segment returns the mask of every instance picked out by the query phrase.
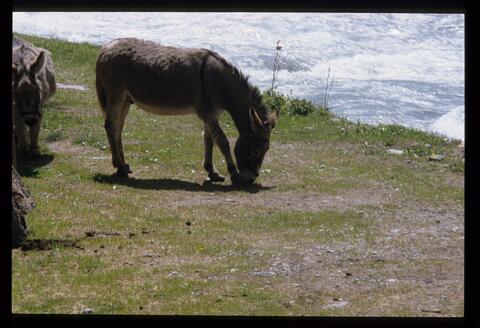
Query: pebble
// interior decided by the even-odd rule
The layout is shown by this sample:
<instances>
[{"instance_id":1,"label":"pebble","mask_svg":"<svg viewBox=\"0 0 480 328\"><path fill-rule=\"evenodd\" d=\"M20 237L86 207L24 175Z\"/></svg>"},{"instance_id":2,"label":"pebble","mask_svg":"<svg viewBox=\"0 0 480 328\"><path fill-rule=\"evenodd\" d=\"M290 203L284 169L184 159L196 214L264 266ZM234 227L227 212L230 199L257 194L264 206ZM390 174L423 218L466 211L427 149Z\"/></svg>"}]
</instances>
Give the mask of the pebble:
<instances>
[{"instance_id":1,"label":"pebble","mask_svg":"<svg viewBox=\"0 0 480 328\"><path fill-rule=\"evenodd\" d=\"M445 157L444 155L434 154L428 157L428 159L432 161L440 161L444 159Z\"/></svg>"},{"instance_id":2,"label":"pebble","mask_svg":"<svg viewBox=\"0 0 480 328\"><path fill-rule=\"evenodd\" d=\"M388 149L387 152L391 154L400 155L401 155L405 152L402 150L391 148L392 149Z\"/></svg>"},{"instance_id":3,"label":"pebble","mask_svg":"<svg viewBox=\"0 0 480 328\"><path fill-rule=\"evenodd\" d=\"M85 308L83 311L83 314L89 314L93 313L93 309L89 308Z\"/></svg>"},{"instance_id":4,"label":"pebble","mask_svg":"<svg viewBox=\"0 0 480 328\"><path fill-rule=\"evenodd\" d=\"M343 307L347 305L349 303L346 301L340 301L339 299L339 301L335 303L329 304L323 307L324 309L337 308Z\"/></svg>"}]
</instances>

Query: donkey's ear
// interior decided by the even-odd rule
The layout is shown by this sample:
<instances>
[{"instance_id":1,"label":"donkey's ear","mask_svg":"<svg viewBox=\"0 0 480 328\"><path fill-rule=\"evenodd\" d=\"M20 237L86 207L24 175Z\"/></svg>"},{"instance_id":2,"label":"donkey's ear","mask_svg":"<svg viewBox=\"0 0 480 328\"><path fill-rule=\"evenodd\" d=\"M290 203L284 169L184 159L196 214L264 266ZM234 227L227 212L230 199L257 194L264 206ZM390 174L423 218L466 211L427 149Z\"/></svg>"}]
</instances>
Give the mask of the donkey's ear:
<instances>
[{"instance_id":1,"label":"donkey's ear","mask_svg":"<svg viewBox=\"0 0 480 328\"><path fill-rule=\"evenodd\" d=\"M269 114L269 122L271 126L272 130L274 128L278 119L279 115L279 111L280 110L276 109L274 111Z\"/></svg>"},{"instance_id":2,"label":"donkey's ear","mask_svg":"<svg viewBox=\"0 0 480 328\"><path fill-rule=\"evenodd\" d=\"M254 108L250 108L249 111L250 118L251 122L253 128L258 127L263 127L264 125L260 118L256 112Z\"/></svg>"},{"instance_id":3,"label":"donkey's ear","mask_svg":"<svg viewBox=\"0 0 480 328\"><path fill-rule=\"evenodd\" d=\"M37 57L35 61L30 67L30 73L33 74L38 74L44 65L45 61L45 55L44 51L41 51L39 55Z\"/></svg>"}]
</instances>

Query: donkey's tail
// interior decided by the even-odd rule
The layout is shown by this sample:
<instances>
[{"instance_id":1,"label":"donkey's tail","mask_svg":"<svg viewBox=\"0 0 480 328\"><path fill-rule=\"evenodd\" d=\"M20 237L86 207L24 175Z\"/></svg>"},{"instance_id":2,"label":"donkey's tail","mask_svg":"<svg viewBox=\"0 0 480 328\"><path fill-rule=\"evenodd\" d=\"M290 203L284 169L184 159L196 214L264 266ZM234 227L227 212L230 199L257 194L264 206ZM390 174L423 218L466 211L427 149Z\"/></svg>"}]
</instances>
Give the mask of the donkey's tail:
<instances>
[{"instance_id":1,"label":"donkey's tail","mask_svg":"<svg viewBox=\"0 0 480 328\"><path fill-rule=\"evenodd\" d=\"M100 105L101 110L104 117L105 118L106 117L106 113L107 101L105 90L102 83L101 79L99 75L98 68L96 70L96 89L98 101Z\"/></svg>"}]
</instances>

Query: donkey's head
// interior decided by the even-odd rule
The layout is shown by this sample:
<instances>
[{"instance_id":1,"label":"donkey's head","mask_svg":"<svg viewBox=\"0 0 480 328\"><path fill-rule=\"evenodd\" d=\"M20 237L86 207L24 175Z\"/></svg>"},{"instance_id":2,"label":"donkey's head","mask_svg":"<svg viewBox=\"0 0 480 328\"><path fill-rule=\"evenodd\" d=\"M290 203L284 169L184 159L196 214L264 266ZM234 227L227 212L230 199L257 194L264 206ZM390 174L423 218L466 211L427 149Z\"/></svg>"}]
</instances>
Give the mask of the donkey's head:
<instances>
[{"instance_id":1,"label":"donkey's head","mask_svg":"<svg viewBox=\"0 0 480 328\"><path fill-rule=\"evenodd\" d=\"M45 63L45 55L43 51L35 57L31 64L16 64L12 63L13 102L22 118L28 126L32 126L36 124L42 116L41 108L40 108L42 93L40 80L38 79L38 75Z\"/></svg>"},{"instance_id":2,"label":"donkey's head","mask_svg":"<svg viewBox=\"0 0 480 328\"><path fill-rule=\"evenodd\" d=\"M258 176L264 157L270 146L270 134L276 123L279 115L278 109L268 114L266 118L262 120L254 108L249 109L251 129L249 136L240 136L236 143L234 150L238 168L239 169L242 180L247 183L252 184Z\"/></svg>"}]
</instances>

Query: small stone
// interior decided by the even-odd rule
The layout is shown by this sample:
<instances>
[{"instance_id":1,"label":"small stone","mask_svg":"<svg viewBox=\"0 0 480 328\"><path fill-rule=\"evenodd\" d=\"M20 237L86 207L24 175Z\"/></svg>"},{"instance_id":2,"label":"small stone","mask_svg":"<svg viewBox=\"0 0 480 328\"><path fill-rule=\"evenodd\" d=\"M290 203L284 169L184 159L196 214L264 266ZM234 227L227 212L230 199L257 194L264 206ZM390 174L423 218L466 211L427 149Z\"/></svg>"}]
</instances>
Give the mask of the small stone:
<instances>
[{"instance_id":1,"label":"small stone","mask_svg":"<svg viewBox=\"0 0 480 328\"><path fill-rule=\"evenodd\" d=\"M401 155L405 152L402 150L391 148L387 150L388 153L397 155Z\"/></svg>"},{"instance_id":2,"label":"small stone","mask_svg":"<svg viewBox=\"0 0 480 328\"><path fill-rule=\"evenodd\" d=\"M83 311L83 314L89 314L93 313L93 309L89 308L85 308Z\"/></svg>"},{"instance_id":3,"label":"small stone","mask_svg":"<svg viewBox=\"0 0 480 328\"><path fill-rule=\"evenodd\" d=\"M346 306L348 303L348 301L344 301L341 299L337 299L335 298L333 299L336 303L329 304L324 306L323 308L325 309L338 308Z\"/></svg>"},{"instance_id":4,"label":"small stone","mask_svg":"<svg viewBox=\"0 0 480 328\"><path fill-rule=\"evenodd\" d=\"M442 313L442 311L438 309L423 309L420 311L424 312L431 313Z\"/></svg>"},{"instance_id":5,"label":"small stone","mask_svg":"<svg viewBox=\"0 0 480 328\"><path fill-rule=\"evenodd\" d=\"M433 154L427 158L432 161L440 161L444 159L446 157L443 155L437 154Z\"/></svg>"}]
</instances>

